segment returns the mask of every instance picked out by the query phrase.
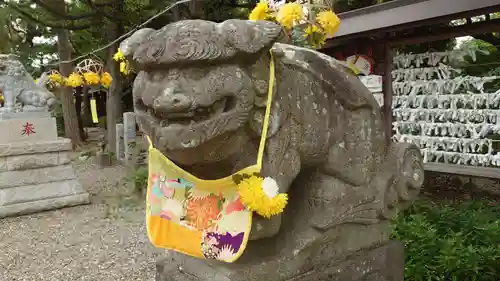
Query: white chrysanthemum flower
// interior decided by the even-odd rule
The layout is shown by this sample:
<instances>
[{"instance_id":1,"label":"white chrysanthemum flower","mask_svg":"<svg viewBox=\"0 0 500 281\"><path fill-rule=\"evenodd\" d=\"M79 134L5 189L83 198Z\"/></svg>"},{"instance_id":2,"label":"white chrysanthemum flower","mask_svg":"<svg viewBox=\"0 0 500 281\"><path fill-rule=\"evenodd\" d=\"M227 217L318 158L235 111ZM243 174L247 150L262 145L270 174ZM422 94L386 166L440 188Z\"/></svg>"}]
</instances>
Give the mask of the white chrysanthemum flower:
<instances>
[{"instance_id":1,"label":"white chrysanthemum flower","mask_svg":"<svg viewBox=\"0 0 500 281\"><path fill-rule=\"evenodd\" d=\"M180 219L184 214L183 202L173 199L165 199L162 204L162 211L171 214L176 217L172 218L170 218L174 221L179 221Z\"/></svg>"},{"instance_id":2,"label":"white chrysanthemum flower","mask_svg":"<svg viewBox=\"0 0 500 281\"><path fill-rule=\"evenodd\" d=\"M248 212L237 211L232 213L228 215L224 215L217 221L217 225L218 229L222 234L228 232L232 234L236 234L246 230L246 229L250 222L249 221L250 217Z\"/></svg>"},{"instance_id":3,"label":"white chrysanthemum flower","mask_svg":"<svg viewBox=\"0 0 500 281\"><path fill-rule=\"evenodd\" d=\"M231 246L230 245L226 245L222 247L222 248L219 252L217 258L218 260L227 261L231 261L234 257L235 254Z\"/></svg>"},{"instance_id":4,"label":"white chrysanthemum flower","mask_svg":"<svg viewBox=\"0 0 500 281\"><path fill-rule=\"evenodd\" d=\"M279 194L279 188L277 182L273 179L269 177L265 177L262 183L262 188L264 193L271 199L275 197Z\"/></svg>"}]
</instances>

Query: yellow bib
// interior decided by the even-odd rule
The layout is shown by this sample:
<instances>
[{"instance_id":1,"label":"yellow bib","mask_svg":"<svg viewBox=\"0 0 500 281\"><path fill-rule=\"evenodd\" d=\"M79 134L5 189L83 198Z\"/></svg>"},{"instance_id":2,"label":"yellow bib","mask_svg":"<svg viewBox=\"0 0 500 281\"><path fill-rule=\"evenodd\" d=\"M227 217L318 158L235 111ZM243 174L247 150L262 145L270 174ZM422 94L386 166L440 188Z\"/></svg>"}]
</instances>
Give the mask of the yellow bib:
<instances>
[{"instance_id":1,"label":"yellow bib","mask_svg":"<svg viewBox=\"0 0 500 281\"><path fill-rule=\"evenodd\" d=\"M185 171L167 158L160 151L153 147L150 140L149 155L149 175L147 193L147 203L146 218L148 235L151 241L156 247L165 248L199 258L212 259L228 262L234 262L240 257L246 247L252 224L252 212L240 201L238 186L233 180L233 175L218 180L206 180L200 179ZM275 79L273 54L271 54L268 96L265 115L256 164L243 169L235 174L245 174L250 175L261 172L264 149L268 128L272 99L273 87Z\"/></svg>"}]
</instances>

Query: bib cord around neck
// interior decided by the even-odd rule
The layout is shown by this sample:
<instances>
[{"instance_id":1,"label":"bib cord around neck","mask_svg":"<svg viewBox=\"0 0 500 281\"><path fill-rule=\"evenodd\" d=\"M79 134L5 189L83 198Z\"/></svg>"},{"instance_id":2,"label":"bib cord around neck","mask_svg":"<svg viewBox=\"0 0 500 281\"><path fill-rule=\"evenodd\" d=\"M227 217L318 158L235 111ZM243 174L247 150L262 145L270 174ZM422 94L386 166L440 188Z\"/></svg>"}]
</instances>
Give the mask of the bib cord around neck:
<instances>
[{"instance_id":1,"label":"bib cord around neck","mask_svg":"<svg viewBox=\"0 0 500 281\"><path fill-rule=\"evenodd\" d=\"M271 112L272 100L274 88L275 80L275 68L274 59L271 49L269 53L270 55L269 77L268 88L268 94L265 114L263 122L262 130L262 134L260 140L258 151L257 160L257 165L260 169L262 167L262 163L265 145L267 137L270 118Z\"/></svg>"}]
</instances>

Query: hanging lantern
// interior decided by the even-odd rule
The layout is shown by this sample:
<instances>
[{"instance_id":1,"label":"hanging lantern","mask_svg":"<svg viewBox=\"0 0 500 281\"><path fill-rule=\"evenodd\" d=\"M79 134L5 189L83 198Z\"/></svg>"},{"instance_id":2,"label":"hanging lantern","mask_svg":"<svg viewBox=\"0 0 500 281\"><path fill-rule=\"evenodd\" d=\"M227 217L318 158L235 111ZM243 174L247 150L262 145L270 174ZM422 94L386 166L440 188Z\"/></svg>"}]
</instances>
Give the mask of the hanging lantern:
<instances>
[{"instance_id":1,"label":"hanging lantern","mask_svg":"<svg viewBox=\"0 0 500 281\"><path fill-rule=\"evenodd\" d=\"M103 72L103 64L99 61L95 60L88 58L90 59L87 59L83 60L76 65L76 72L81 73L79 74L84 75L84 73L91 72L95 73L99 75Z\"/></svg>"}]
</instances>

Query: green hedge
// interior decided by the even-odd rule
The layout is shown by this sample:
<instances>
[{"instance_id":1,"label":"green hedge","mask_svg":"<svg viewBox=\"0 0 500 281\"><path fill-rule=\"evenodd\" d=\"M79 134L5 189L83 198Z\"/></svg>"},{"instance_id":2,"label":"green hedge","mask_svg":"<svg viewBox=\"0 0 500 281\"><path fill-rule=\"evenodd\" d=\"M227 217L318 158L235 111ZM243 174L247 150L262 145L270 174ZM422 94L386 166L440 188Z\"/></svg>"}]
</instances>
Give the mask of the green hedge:
<instances>
[{"instance_id":1,"label":"green hedge","mask_svg":"<svg viewBox=\"0 0 500 281\"><path fill-rule=\"evenodd\" d=\"M436 203L426 200L418 201L412 208L397 217L394 223L393 238L402 241L405 246L406 257L405 266L405 280L414 281L469 281L495 281L500 280L500 206L496 202L480 201L456 204Z\"/></svg>"}]
</instances>

